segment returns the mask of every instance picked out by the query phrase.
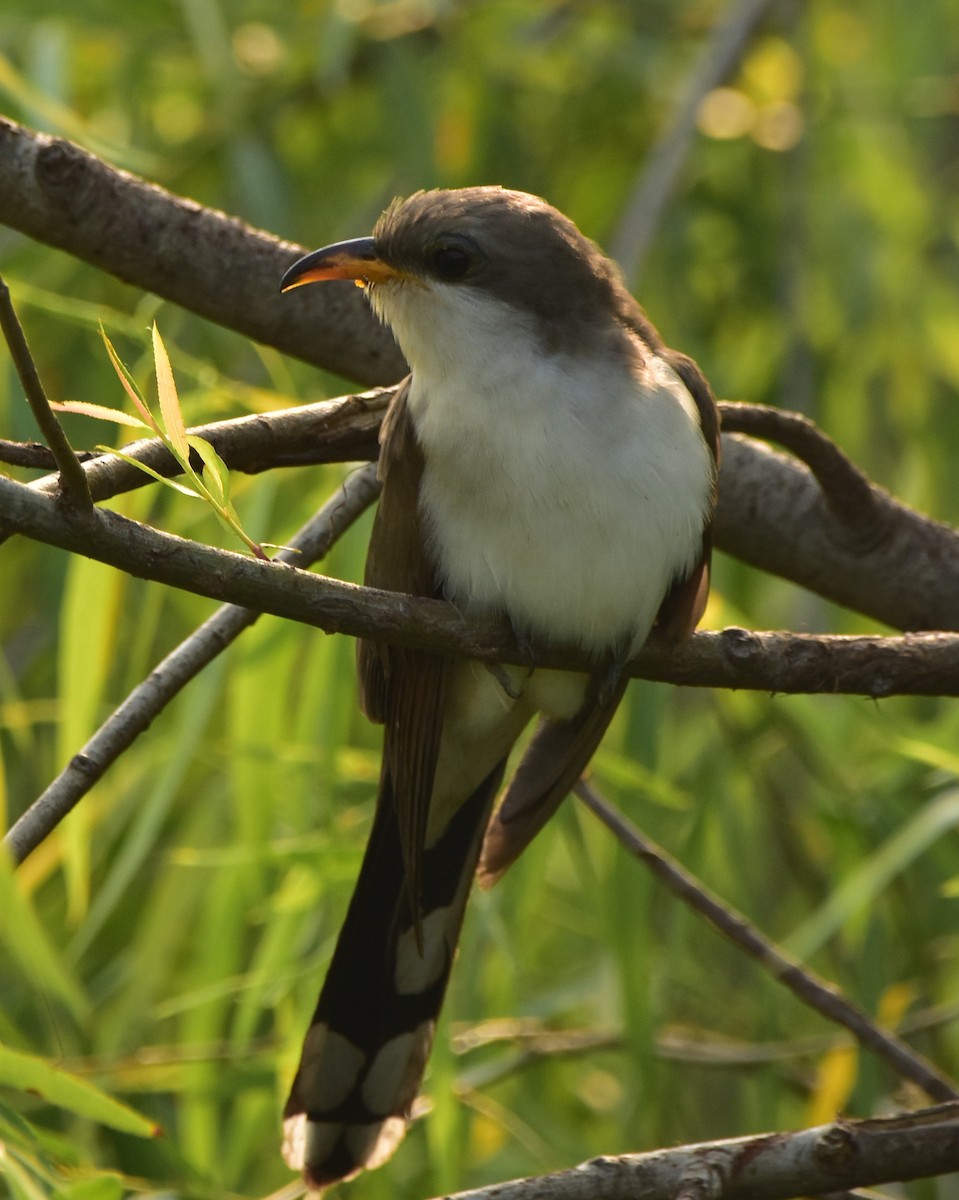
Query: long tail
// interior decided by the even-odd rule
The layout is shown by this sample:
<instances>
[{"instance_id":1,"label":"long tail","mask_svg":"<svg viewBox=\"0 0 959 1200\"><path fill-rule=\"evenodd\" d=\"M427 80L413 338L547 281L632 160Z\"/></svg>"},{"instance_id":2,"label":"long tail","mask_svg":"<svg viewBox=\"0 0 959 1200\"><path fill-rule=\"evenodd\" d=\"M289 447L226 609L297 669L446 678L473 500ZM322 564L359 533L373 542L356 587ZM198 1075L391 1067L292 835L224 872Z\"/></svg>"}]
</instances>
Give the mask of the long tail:
<instances>
[{"instance_id":1,"label":"long tail","mask_svg":"<svg viewBox=\"0 0 959 1200\"><path fill-rule=\"evenodd\" d=\"M502 773L500 764L457 811L439 839L424 853L419 928L406 884L394 803L389 788L383 788L358 880L304 1044L301 1060L284 1113L284 1158L292 1168L303 1171L309 1185L319 1188L385 1162L401 1140L422 1078L449 975L483 836Z\"/></svg>"}]
</instances>

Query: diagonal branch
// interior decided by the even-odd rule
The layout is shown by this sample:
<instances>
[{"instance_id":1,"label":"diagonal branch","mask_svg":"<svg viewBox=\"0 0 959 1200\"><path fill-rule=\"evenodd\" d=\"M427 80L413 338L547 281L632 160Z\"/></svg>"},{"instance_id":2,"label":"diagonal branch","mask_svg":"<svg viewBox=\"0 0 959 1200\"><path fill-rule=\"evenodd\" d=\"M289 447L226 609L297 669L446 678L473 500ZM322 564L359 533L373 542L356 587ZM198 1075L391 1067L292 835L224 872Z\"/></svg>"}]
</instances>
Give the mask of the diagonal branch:
<instances>
[{"instance_id":1,"label":"diagonal branch","mask_svg":"<svg viewBox=\"0 0 959 1200\"><path fill-rule=\"evenodd\" d=\"M132 692L5 835L4 844L16 866L20 864L52 831L178 693L262 615L258 611L233 605L224 605L169 654ZM346 528L372 503L380 490L374 466L369 465L346 480L342 489L320 509L277 555L275 561L307 565L323 557Z\"/></svg>"},{"instance_id":2,"label":"diagonal branch","mask_svg":"<svg viewBox=\"0 0 959 1200\"><path fill-rule=\"evenodd\" d=\"M131 174L112 167L70 141L34 133L10 120L0 118L0 222L211 320L288 353L367 384L394 383L406 372L405 364L389 332L375 320L357 289L349 284L332 284L292 303L282 301L277 290L282 273L304 250L227 215L174 195Z\"/></svg>"},{"instance_id":3,"label":"diagonal branch","mask_svg":"<svg viewBox=\"0 0 959 1200\"><path fill-rule=\"evenodd\" d=\"M61 495L76 517L81 517L90 511L93 504L86 476L50 404L26 340L23 330L11 301L9 290L4 280L0 276L0 325L33 415L59 470L58 482Z\"/></svg>"},{"instance_id":4,"label":"diagonal branch","mask_svg":"<svg viewBox=\"0 0 959 1200\"><path fill-rule=\"evenodd\" d=\"M620 263L627 278L634 282L641 273L645 258L663 210L675 187L690 144L695 134L697 113L704 97L733 73L757 28L773 6L773 0L741 0L740 4L718 23L689 80L687 89L668 129L647 154L611 243L611 255Z\"/></svg>"},{"instance_id":5,"label":"diagonal branch","mask_svg":"<svg viewBox=\"0 0 959 1200\"><path fill-rule=\"evenodd\" d=\"M819 978L776 946L742 915L729 907L642 833L583 779L574 788L575 794L633 856L641 860L657 879L801 1000L834 1023L843 1027L900 1075L917 1083L932 1099L942 1101L959 1100L959 1091L951 1080L894 1034L882 1029L833 985Z\"/></svg>"}]
</instances>

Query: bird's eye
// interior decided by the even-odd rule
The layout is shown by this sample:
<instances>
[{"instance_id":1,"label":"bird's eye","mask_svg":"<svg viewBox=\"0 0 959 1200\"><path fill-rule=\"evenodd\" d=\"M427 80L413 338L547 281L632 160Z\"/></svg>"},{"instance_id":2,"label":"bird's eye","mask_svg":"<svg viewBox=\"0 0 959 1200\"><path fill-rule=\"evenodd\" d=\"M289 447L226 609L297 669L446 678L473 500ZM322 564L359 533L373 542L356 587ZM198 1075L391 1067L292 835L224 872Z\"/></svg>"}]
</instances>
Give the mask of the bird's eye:
<instances>
[{"instance_id":1,"label":"bird's eye","mask_svg":"<svg viewBox=\"0 0 959 1200\"><path fill-rule=\"evenodd\" d=\"M471 263L471 256L462 246L446 244L436 248L432 256L432 264L437 274L444 280L453 281L464 278L470 269Z\"/></svg>"}]
</instances>

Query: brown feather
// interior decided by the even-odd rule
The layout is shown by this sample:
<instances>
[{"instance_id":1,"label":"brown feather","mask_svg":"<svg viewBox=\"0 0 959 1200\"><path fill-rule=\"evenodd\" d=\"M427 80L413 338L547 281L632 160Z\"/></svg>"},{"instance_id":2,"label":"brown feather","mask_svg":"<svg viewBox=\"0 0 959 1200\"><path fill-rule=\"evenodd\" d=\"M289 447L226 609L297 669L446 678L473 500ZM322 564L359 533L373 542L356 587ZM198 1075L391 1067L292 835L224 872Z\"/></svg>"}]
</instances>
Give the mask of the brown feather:
<instances>
[{"instance_id":1,"label":"brown feather","mask_svg":"<svg viewBox=\"0 0 959 1200\"><path fill-rule=\"evenodd\" d=\"M362 639L358 644L357 657L361 705L368 718L385 724L383 763L378 800L381 804L387 790L395 800L407 880L415 912L418 908L421 885L421 862L442 726L447 659L441 656ZM367 586L419 596L439 596L435 574L422 529L418 503L423 457L407 407L409 378L392 401L381 431L380 475L383 489L372 531L364 578Z\"/></svg>"},{"instance_id":2,"label":"brown feather","mask_svg":"<svg viewBox=\"0 0 959 1200\"><path fill-rule=\"evenodd\" d=\"M663 601L657 617L656 629L659 636L674 644L682 642L692 634L703 614L708 599L712 542L711 522L704 528L701 554L695 566L685 578L675 581ZM662 356L679 376L696 405L704 438L714 460L712 508L715 508L715 495L721 451L719 411L708 382L693 359L675 350L666 349Z\"/></svg>"},{"instance_id":3,"label":"brown feather","mask_svg":"<svg viewBox=\"0 0 959 1200\"><path fill-rule=\"evenodd\" d=\"M619 677L611 689L606 686L604 674L599 674L592 682L583 705L574 717L566 721L542 720L508 786L502 801L487 830L480 858L479 879L483 888L492 886L550 819L582 774L608 727L628 684L628 677Z\"/></svg>"}]
</instances>

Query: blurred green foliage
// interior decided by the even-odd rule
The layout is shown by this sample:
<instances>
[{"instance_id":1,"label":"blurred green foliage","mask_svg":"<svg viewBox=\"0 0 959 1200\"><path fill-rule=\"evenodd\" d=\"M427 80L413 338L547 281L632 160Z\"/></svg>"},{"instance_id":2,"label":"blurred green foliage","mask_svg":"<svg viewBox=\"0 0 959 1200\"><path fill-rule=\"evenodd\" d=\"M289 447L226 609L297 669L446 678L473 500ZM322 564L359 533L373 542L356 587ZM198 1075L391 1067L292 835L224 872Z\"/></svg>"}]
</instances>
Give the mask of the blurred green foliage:
<instances>
[{"instance_id":1,"label":"blurred green foliage","mask_svg":"<svg viewBox=\"0 0 959 1200\"><path fill-rule=\"evenodd\" d=\"M1 1171L12 1196L117 1197L129 1188L211 1196L266 1193L290 1178L278 1158L278 1113L360 856L378 765L378 734L356 715L351 644L265 618L166 712L14 879L0 882L0 1044ZM365 232L389 198L424 186L495 182L541 192L608 245L651 145L675 112L709 28L728 8L716 0L647 3L467 0L197 0L121 6L103 0L7 0L0 12L0 110L32 127L64 134L168 187L309 246ZM810 0L784 9L752 44L736 77L706 99L678 188L638 279L638 294L669 341L698 357L720 396L796 407L812 416L883 485L940 519L959 521L959 50L959 6L939 0L905 11L893 1ZM828 1028L667 896L571 803L499 888L473 902L428 1083L434 1105L390 1166L350 1185L358 1198L425 1195L574 1163L594 1155L872 1113L912 1095L869 1057L829 1047ZM936 1014L916 1045L959 1074L956 799L958 711L945 702L680 693L636 684L595 762L598 784L713 887L888 1023ZM16 539L0 550L0 803L13 820L130 688L210 611L210 605ZM122 397L95 327L101 321L144 387L150 382L149 322L158 319L193 423L331 394L342 385L2 229L0 257L51 396L118 405ZM867 622L722 558L709 622L851 631ZM237 482L237 505L253 536L280 543L343 477L331 468ZM609 1048L515 1067L509 1041L454 1054L460 1024L496 1019L617 1034ZM153 487L114 503L122 512L207 541L221 538L214 520L190 502ZM0 365L0 432L24 440L34 436L11 367ZM336 547L324 570L358 579L368 521ZM109 1096L159 1122L165 1136L145 1140ZM103 441L103 429L71 417L76 444ZM87 1087L42 1091L54 1065Z\"/></svg>"}]
</instances>

